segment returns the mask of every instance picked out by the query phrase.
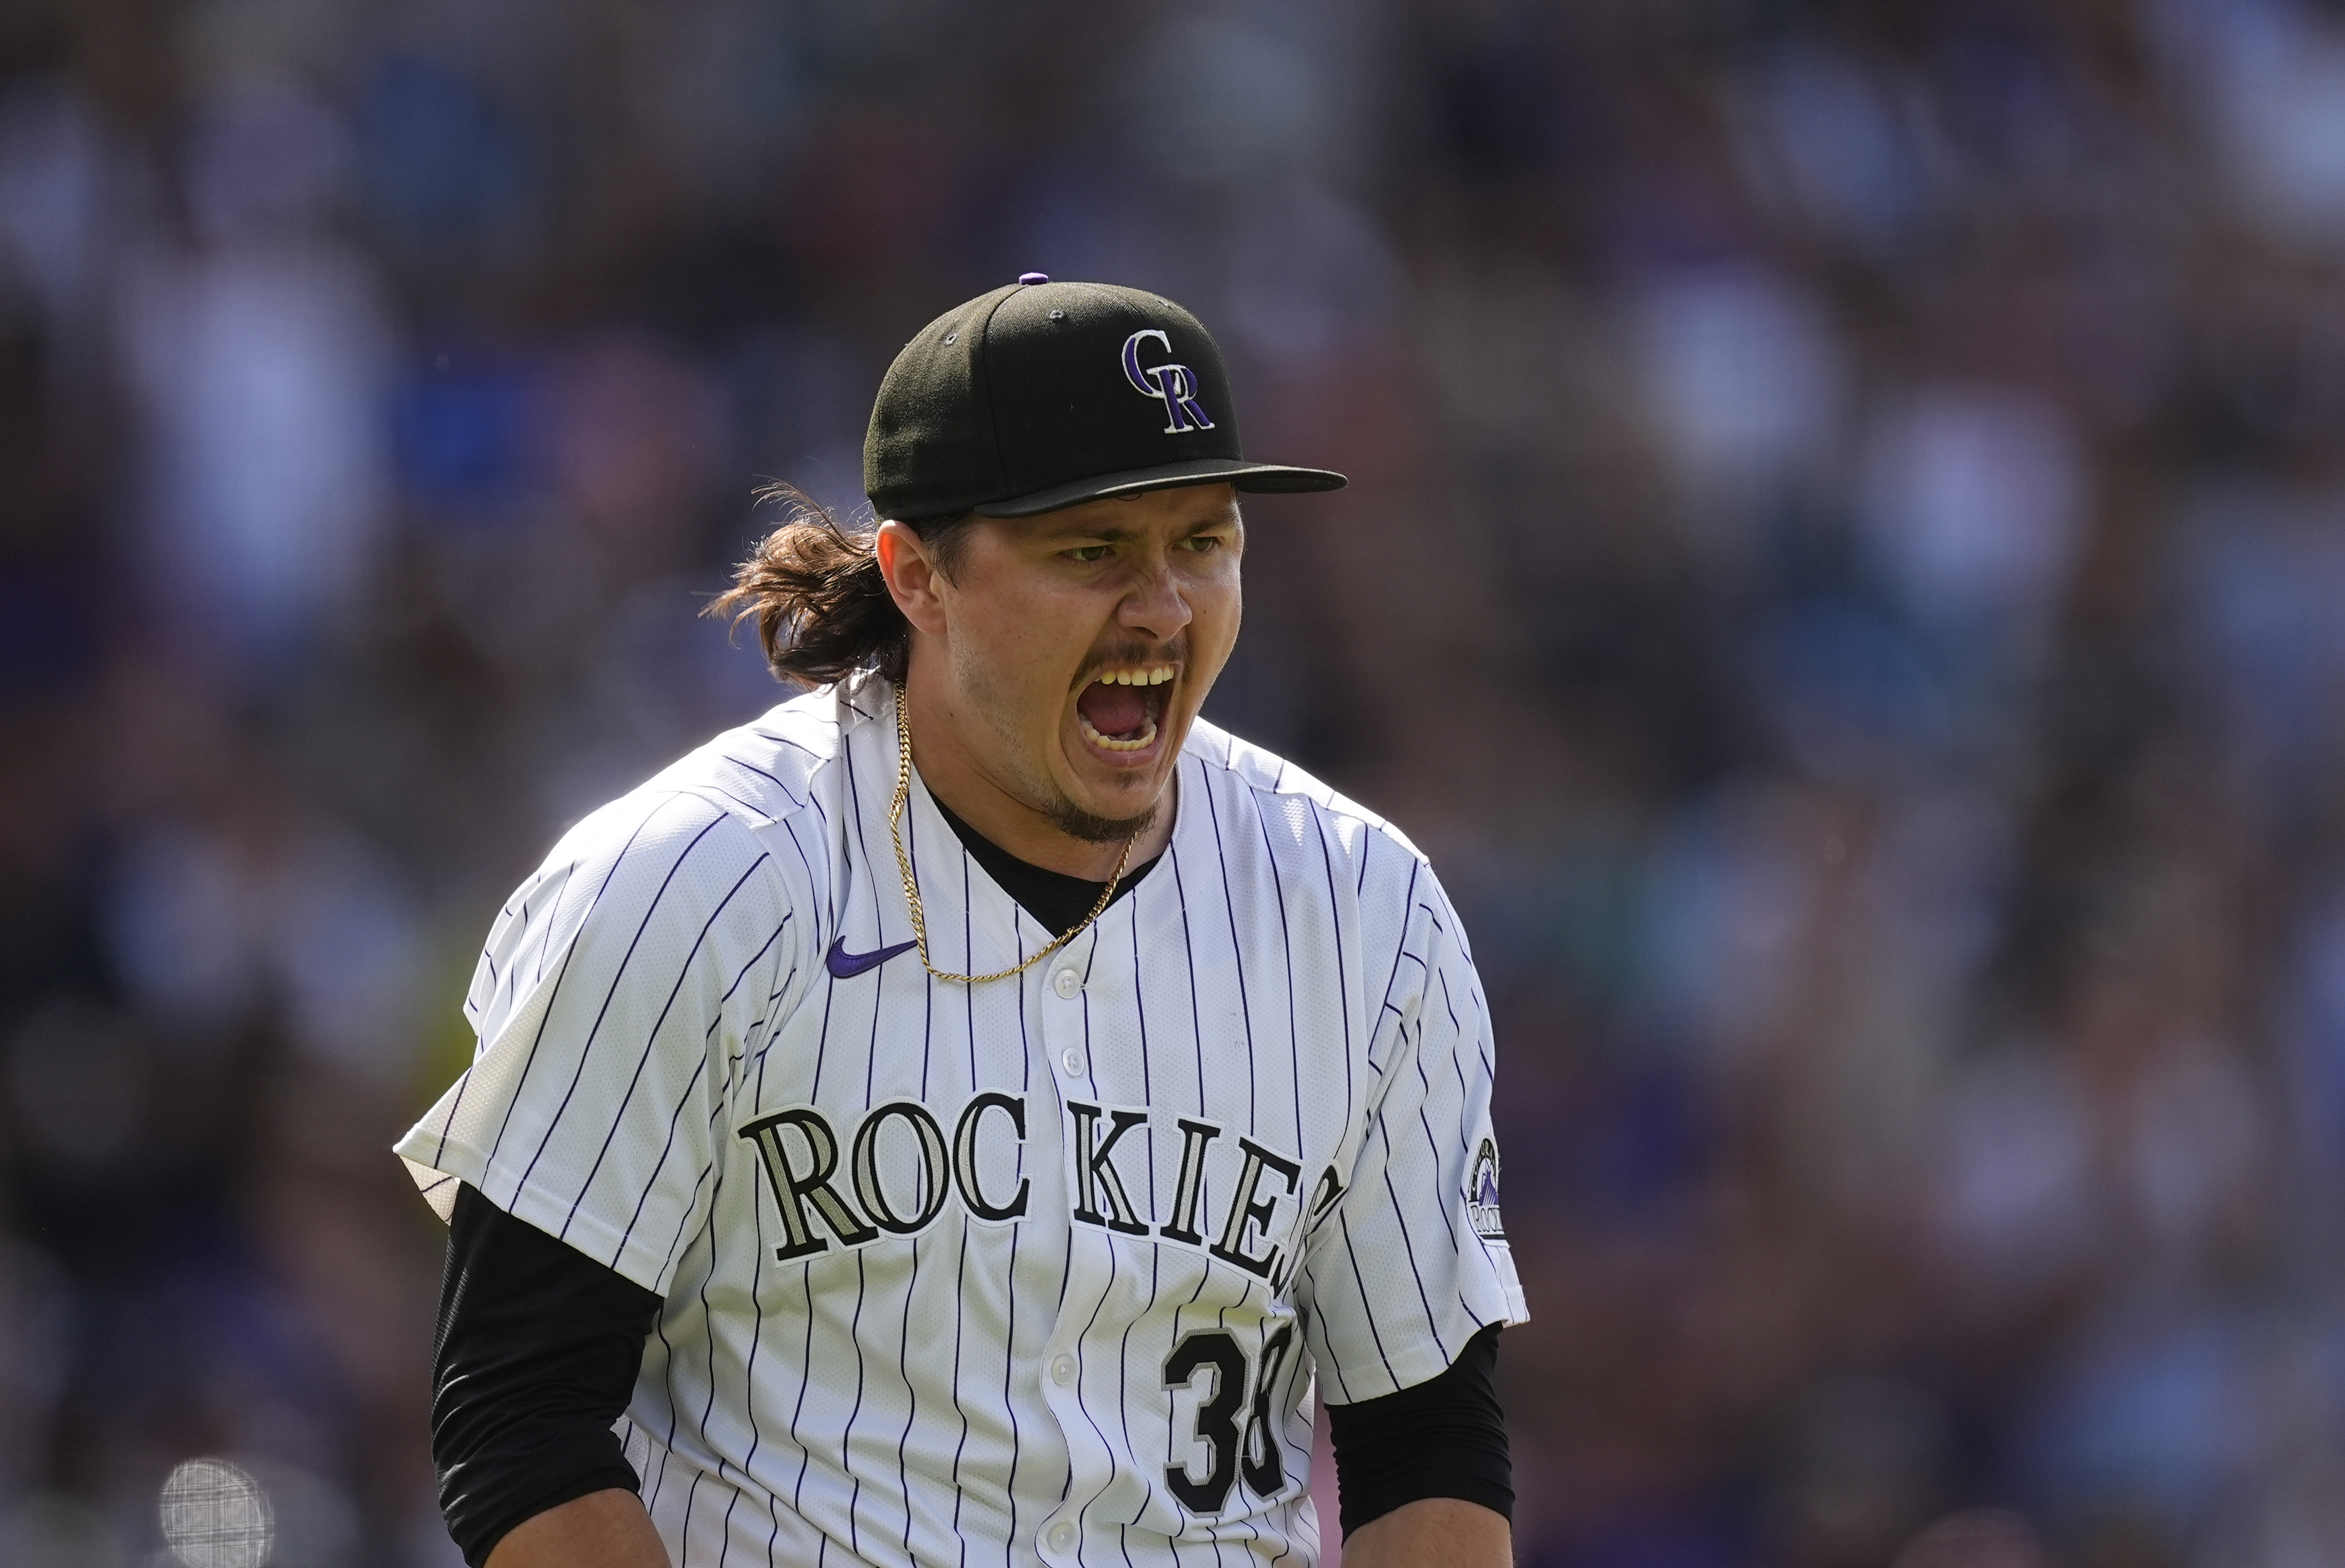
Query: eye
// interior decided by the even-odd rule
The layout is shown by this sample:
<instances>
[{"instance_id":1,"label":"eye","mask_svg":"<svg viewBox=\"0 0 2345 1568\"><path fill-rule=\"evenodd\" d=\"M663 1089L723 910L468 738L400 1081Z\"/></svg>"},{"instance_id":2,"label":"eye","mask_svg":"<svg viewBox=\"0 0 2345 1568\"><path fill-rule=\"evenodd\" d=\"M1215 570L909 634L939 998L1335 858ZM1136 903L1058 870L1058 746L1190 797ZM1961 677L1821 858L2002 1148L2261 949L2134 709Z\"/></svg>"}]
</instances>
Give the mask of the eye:
<instances>
[{"instance_id":1,"label":"eye","mask_svg":"<svg viewBox=\"0 0 2345 1568\"><path fill-rule=\"evenodd\" d=\"M1075 561L1088 563L1101 560L1109 553L1111 547L1104 544L1091 544L1072 548L1061 552L1068 558Z\"/></svg>"},{"instance_id":2,"label":"eye","mask_svg":"<svg viewBox=\"0 0 2345 1568\"><path fill-rule=\"evenodd\" d=\"M1225 541L1220 536L1213 534L1200 534L1188 537L1181 541L1182 548L1199 553L1208 553L1221 549Z\"/></svg>"}]
</instances>

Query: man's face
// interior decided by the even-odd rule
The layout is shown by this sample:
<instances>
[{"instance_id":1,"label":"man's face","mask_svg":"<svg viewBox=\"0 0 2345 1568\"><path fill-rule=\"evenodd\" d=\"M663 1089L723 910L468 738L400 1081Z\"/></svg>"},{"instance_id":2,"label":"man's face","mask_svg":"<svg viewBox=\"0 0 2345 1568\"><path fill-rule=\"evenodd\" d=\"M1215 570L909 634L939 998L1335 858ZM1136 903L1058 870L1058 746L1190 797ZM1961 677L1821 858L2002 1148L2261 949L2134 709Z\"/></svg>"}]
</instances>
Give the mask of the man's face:
<instances>
[{"instance_id":1,"label":"man's face","mask_svg":"<svg viewBox=\"0 0 2345 1568\"><path fill-rule=\"evenodd\" d=\"M942 634L916 633L914 683L944 673L942 703L953 723L952 741L993 784L1075 836L1102 843L1132 834L1154 808L1170 780L1187 732L1233 645L1240 623L1243 531L1233 490L1226 483L1183 487L1091 502L1025 520L976 519L964 532L951 574L933 579ZM920 666L945 653L942 671Z\"/></svg>"}]
</instances>

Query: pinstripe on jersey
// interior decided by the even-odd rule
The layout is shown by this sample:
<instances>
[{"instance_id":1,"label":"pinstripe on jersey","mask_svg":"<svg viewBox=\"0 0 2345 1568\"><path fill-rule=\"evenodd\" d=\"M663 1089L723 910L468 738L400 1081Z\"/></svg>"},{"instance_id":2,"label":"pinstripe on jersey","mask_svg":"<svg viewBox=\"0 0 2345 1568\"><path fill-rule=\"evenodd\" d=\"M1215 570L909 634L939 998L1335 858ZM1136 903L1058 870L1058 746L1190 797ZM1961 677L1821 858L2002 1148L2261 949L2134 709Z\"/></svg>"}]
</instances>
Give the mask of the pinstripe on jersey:
<instances>
[{"instance_id":1,"label":"pinstripe on jersey","mask_svg":"<svg viewBox=\"0 0 2345 1568\"><path fill-rule=\"evenodd\" d=\"M911 935L885 822L894 770L893 690L870 677L793 701L695 753L571 830L496 921L466 1007L482 1041L472 1066L397 1148L443 1211L458 1180L665 1298L630 1411L630 1446L653 1517L678 1564L1310 1563L1318 1543L1304 1490L1315 1376L1337 1403L1374 1398L1438 1374L1482 1324L1523 1320L1524 1303L1496 1216L1489 1024L1462 931L1426 861L1391 827L1277 759L1200 722L1179 761L1177 821L1163 861L1091 928L1020 979L969 987L932 981L909 955L836 979L825 954L870 955ZM905 824L938 964L974 972L1013 965L1050 936L989 880L916 784Z\"/></svg>"}]
</instances>

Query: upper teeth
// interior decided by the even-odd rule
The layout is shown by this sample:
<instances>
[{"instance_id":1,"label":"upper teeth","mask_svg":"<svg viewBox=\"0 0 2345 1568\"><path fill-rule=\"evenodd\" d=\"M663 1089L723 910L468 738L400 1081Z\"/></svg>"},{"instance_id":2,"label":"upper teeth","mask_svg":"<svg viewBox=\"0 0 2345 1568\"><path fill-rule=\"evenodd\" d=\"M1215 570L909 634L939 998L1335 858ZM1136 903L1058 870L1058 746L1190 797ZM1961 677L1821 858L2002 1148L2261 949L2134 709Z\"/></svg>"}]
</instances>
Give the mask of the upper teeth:
<instances>
[{"instance_id":1,"label":"upper teeth","mask_svg":"<svg viewBox=\"0 0 2345 1568\"><path fill-rule=\"evenodd\" d=\"M1150 669L1102 673L1097 678L1101 684L1150 685L1170 682L1176 673L1173 667L1165 666Z\"/></svg>"}]
</instances>

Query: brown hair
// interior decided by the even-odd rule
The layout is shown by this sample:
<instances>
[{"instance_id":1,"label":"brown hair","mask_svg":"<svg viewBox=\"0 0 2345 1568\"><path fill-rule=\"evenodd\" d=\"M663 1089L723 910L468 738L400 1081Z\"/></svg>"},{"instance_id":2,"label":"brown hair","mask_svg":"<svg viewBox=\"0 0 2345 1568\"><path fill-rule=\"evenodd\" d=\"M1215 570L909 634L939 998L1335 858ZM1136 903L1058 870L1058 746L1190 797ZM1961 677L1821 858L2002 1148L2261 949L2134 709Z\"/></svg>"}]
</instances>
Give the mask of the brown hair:
<instances>
[{"instance_id":1,"label":"brown hair","mask_svg":"<svg viewBox=\"0 0 2345 1568\"><path fill-rule=\"evenodd\" d=\"M763 538L736 571L733 585L705 608L711 618L755 619L762 647L776 675L813 686L838 680L864 668L875 668L895 684L904 681L909 656L909 624L894 603L880 572L874 549L875 531L845 527L826 507L796 486L777 481L758 491L756 500L787 507L786 519ZM931 544L939 570L949 577L969 514L908 521L924 541Z\"/></svg>"}]
</instances>

